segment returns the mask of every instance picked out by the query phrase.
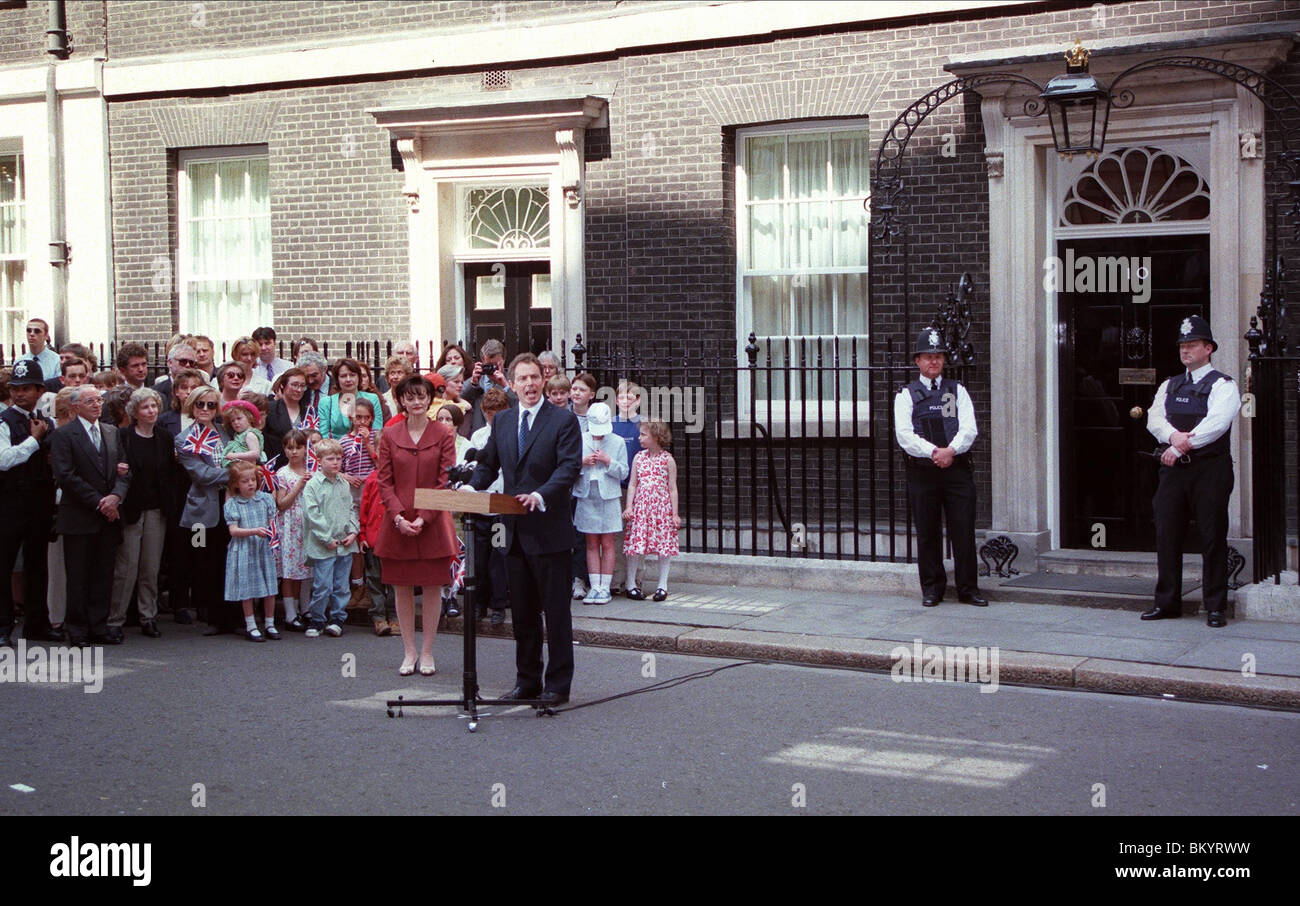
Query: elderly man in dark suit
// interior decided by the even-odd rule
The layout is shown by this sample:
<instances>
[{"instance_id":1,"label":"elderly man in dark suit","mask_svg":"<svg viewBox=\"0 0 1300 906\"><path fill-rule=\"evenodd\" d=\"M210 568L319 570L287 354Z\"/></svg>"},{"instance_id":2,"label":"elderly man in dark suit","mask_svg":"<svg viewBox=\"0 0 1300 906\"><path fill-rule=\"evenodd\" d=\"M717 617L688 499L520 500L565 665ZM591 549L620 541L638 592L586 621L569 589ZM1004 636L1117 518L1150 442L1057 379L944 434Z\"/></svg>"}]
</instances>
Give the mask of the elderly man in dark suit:
<instances>
[{"instance_id":1,"label":"elderly man in dark suit","mask_svg":"<svg viewBox=\"0 0 1300 906\"><path fill-rule=\"evenodd\" d=\"M511 362L508 374L519 403L494 417L490 439L478 457L478 465L469 485L479 490L487 489L501 473L505 493L514 495L529 512L501 517L508 560L508 575L516 650L517 681L508 698L527 699L540 697L547 705L568 702L574 666L570 609L571 576L569 563L575 538L570 505L572 486L581 469L581 433L574 413L556 407L544 399L540 363L532 353L522 353ZM542 615L545 614L549 656L543 683L542 640Z\"/></svg>"},{"instance_id":2,"label":"elderly man in dark suit","mask_svg":"<svg viewBox=\"0 0 1300 906\"><path fill-rule=\"evenodd\" d=\"M72 401L76 418L51 434L51 461L55 482L62 491L56 519L56 530L64 538L67 600L67 634L73 644L99 643L120 644L123 640L121 629L110 629L108 622L116 548L121 539L120 505L129 487L129 476L125 473L126 459L117 431L99 424L103 405L96 387L83 384Z\"/></svg>"}]
</instances>

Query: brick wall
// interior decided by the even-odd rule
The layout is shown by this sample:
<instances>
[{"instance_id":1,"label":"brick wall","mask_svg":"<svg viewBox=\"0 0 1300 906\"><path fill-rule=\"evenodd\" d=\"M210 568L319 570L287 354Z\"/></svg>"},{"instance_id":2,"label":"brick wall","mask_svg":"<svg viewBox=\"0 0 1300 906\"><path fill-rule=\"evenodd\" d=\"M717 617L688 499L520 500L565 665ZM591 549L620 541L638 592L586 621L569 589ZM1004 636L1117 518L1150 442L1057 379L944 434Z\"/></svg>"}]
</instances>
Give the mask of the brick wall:
<instances>
[{"instance_id":1,"label":"brick wall","mask_svg":"<svg viewBox=\"0 0 1300 906\"><path fill-rule=\"evenodd\" d=\"M647 0L620 3L606 0L363 0L214 0L198 3L167 0L109 0L108 11L112 39L110 50L114 58L180 53L246 46L251 43L288 44L352 37L406 37L412 32L464 29L478 25L517 24L546 19L585 17L646 4Z\"/></svg>"},{"instance_id":2,"label":"brick wall","mask_svg":"<svg viewBox=\"0 0 1300 906\"><path fill-rule=\"evenodd\" d=\"M24 7L15 9L0 9L0 65L39 64L51 59L45 52L49 2L34 0ZM70 60L89 58L105 50L105 4L99 0L82 0L66 4L67 26L73 51Z\"/></svg>"},{"instance_id":3,"label":"brick wall","mask_svg":"<svg viewBox=\"0 0 1300 906\"><path fill-rule=\"evenodd\" d=\"M596 61L573 59L513 71L515 88L561 87L587 82L618 84L610 103L610 128L591 133L587 147L587 341L682 336L729 346L735 342L734 128L754 122L721 122L703 98L710 89L842 76L878 75L879 98L869 110L873 151L895 116L923 93L951 79L941 66L949 53L1079 39L1300 18L1300 3L1278 0L1234 3L1149 1L1106 5L1101 29L1093 5L984 16L971 21L909 20L873 28L830 28L751 41L708 42ZM145 99L110 104L119 335L154 339L171 333L175 307L174 287L161 297L151 276L175 244L167 152L155 111L177 107L272 101L278 104L266 143L271 162L276 328L287 334L305 332L336 345L351 337L398 336L407 321L407 239L400 173L393 170L387 135L364 110L478 89L478 72L244 93L228 98ZM999 441L989 434L987 181L978 104L957 98L929 117L907 151L910 310L905 314L902 254L896 245L873 250L872 330L878 352L891 336L903 349L964 269L976 278L973 341L981 356L967 379L985 432L975 450L982 526L989 523L989 453ZM255 32L267 41L304 33L389 31L397 21L413 24L437 4L324 4L297 7L302 19L278 10ZM133 3L137 16L119 35L110 7L111 52L157 53L180 27L169 4ZM236 46L248 39L245 4L208 3L204 46ZM452 16L490 16L491 4L468 4L448 12ZM571 4L538 4L531 12L563 14ZM1295 83L1300 67L1293 58L1278 76ZM956 157L939 155L947 134L956 141Z\"/></svg>"}]
</instances>

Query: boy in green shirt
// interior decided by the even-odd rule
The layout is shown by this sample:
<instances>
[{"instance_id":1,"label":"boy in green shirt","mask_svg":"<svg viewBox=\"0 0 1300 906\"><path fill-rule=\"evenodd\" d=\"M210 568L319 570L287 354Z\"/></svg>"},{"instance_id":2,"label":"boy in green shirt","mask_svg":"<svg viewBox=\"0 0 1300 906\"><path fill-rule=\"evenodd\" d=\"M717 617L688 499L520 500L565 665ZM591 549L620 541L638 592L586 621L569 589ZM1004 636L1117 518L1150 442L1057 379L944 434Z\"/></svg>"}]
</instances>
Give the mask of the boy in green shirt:
<instances>
[{"instance_id":1,"label":"boy in green shirt","mask_svg":"<svg viewBox=\"0 0 1300 906\"><path fill-rule=\"evenodd\" d=\"M341 445L335 440L326 439L316 442L314 449L318 462L318 470L302 491L304 527L304 553L314 571L307 637L318 638L323 631L334 637L340 636L346 617L345 607L350 595L349 580L352 556L357 550L358 520L353 508L351 488L341 473L343 454Z\"/></svg>"}]
</instances>

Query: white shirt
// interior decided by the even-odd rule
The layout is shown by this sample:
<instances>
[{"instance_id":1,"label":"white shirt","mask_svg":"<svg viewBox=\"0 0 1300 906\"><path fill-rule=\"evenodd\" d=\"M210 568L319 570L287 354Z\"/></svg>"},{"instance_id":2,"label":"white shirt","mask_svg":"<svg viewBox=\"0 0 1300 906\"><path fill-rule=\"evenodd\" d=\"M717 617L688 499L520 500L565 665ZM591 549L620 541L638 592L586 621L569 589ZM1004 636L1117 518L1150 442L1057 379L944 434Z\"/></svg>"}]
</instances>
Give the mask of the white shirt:
<instances>
[{"instance_id":1,"label":"white shirt","mask_svg":"<svg viewBox=\"0 0 1300 906\"><path fill-rule=\"evenodd\" d=\"M546 402L544 394L532 408L525 408L520 401L520 410L519 421L516 427L516 444L517 442L519 425L522 425L525 412L529 413L528 418L529 431L530 435L535 426L537 417L541 408ZM535 491L529 494L537 500L539 511L546 512L546 507L545 502L540 494Z\"/></svg>"},{"instance_id":2,"label":"white shirt","mask_svg":"<svg viewBox=\"0 0 1300 906\"><path fill-rule=\"evenodd\" d=\"M39 448L39 443L34 436L29 436L17 445L12 445L9 425L0 420L0 471L7 471L27 462L30 458ZM10 406L18 411L30 417L31 413L16 406Z\"/></svg>"},{"instance_id":3,"label":"white shirt","mask_svg":"<svg viewBox=\"0 0 1300 906\"><path fill-rule=\"evenodd\" d=\"M1240 408L1241 402L1236 383L1230 380L1218 379L1211 389L1207 403L1207 415L1191 430L1190 446L1194 449L1202 448L1217 440L1228 431ZM1171 435L1177 430L1168 421L1165 414L1165 405L1169 378L1160 385L1148 412L1148 430L1159 443L1167 444ZM1191 372L1192 382L1198 382L1214 367L1209 363Z\"/></svg>"},{"instance_id":4,"label":"white shirt","mask_svg":"<svg viewBox=\"0 0 1300 906\"><path fill-rule=\"evenodd\" d=\"M472 433L469 443L471 448L482 451L489 441L491 432L491 424L482 427ZM498 472L497 479L485 490L490 493L503 493L503 476Z\"/></svg>"},{"instance_id":5,"label":"white shirt","mask_svg":"<svg viewBox=\"0 0 1300 906\"><path fill-rule=\"evenodd\" d=\"M271 360L270 364L273 374L269 379L267 376L267 367L268 363L259 357L253 368L253 372L268 382L268 384L273 383L275 378L288 369L293 367L293 363L281 358L275 358Z\"/></svg>"},{"instance_id":6,"label":"white shirt","mask_svg":"<svg viewBox=\"0 0 1300 906\"><path fill-rule=\"evenodd\" d=\"M98 431L99 441L98 448L102 451L104 442L102 424L95 424L92 431L92 423L86 420L84 417L78 416L78 420L87 434L93 445L95 444L95 435L94 431Z\"/></svg>"},{"instance_id":7,"label":"white shirt","mask_svg":"<svg viewBox=\"0 0 1300 906\"><path fill-rule=\"evenodd\" d=\"M61 376L61 360L58 354L47 345L38 355L28 352L18 357L15 361L28 360L34 360L38 362L42 370L42 376L45 381Z\"/></svg>"},{"instance_id":8,"label":"white shirt","mask_svg":"<svg viewBox=\"0 0 1300 906\"><path fill-rule=\"evenodd\" d=\"M896 396L894 404L895 431L897 442L908 455L929 460L937 446L915 433L912 416L913 406L911 391L905 386ZM969 451L978 435L973 404L964 386L957 384L957 407L958 429L950 445L957 456ZM930 380L918 374L920 381L928 387ZM937 380L942 381L942 375Z\"/></svg>"}]
</instances>

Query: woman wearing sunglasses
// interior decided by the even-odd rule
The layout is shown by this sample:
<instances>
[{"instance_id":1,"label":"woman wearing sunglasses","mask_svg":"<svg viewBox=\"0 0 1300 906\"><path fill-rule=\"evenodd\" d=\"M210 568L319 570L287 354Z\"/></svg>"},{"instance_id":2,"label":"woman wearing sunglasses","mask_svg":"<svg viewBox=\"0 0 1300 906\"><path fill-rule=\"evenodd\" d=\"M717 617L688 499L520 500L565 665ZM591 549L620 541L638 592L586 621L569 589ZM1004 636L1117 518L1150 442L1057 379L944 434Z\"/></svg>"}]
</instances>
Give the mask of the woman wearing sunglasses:
<instances>
[{"instance_id":1,"label":"woman wearing sunglasses","mask_svg":"<svg viewBox=\"0 0 1300 906\"><path fill-rule=\"evenodd\" d=\"M220 452L231 439L216 419L222 396L212 386L202 386L193 390L185 400L184 413L193 419L188 431L176 438L177 457L191 481L179 522L181 529L191 534L187 563L171 564L190 580L189 600L209 627L205 635L233 632L236 627L235 610L224 601L225 562L229 536L222 512L222 493L229 479L228 470L215 463ZM202 541L196 537L201 531Z\"/></svg>"}]
</instances>

